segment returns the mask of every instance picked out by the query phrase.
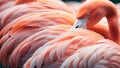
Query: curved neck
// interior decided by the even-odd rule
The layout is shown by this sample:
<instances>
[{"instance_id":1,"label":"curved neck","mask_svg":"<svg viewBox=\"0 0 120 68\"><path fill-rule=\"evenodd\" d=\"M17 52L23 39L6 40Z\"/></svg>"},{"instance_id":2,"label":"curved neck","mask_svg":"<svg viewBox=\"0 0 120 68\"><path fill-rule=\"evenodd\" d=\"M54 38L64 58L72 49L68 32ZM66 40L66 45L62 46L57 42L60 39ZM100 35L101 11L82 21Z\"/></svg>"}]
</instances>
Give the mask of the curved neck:
<instances>
[{"instance_id":1,"label":"curved neck","mask_svg":"<svg viewBox=\"0 0 120 68\"><path fill-rule=\"evenodd\" d=\"M38 0L16 0L14 4L17 5L26 3L31 2L36 2Z\"/></svg>"},{"instance_id":2,"label":"curved neck","mask_svg":"<svg viewBox=\"0 0 120 68\"><path fill-rule=\"evenodd\" d=\"M86 14L90 13L90 16L87 21L87 28L90 29L96 24L104 17L108 18L107 19L110 32L110 34L112 38L113 41L118 42L119 40L119 34L118 19L118 14L116 6L111 2L107 0L89 0L85 2L81 5L79 11L78 9L78 13L77 18L79 19L83 18Z\"/></svg>"},{"instance_id":3,"label":"curved neck","mask_svg":"<svg viewBox=\"0 0 120 68\"><path fill-rule=\"evenodd\" d=\"M111 18L107 17L107 19L109 23L108 26L109 24L109 28L112 40L113 40L118 43L119 43L119 28L118 21L118 17L114 16L113 17L115 18L109 17Z\"/></svg>"}]
</instances>

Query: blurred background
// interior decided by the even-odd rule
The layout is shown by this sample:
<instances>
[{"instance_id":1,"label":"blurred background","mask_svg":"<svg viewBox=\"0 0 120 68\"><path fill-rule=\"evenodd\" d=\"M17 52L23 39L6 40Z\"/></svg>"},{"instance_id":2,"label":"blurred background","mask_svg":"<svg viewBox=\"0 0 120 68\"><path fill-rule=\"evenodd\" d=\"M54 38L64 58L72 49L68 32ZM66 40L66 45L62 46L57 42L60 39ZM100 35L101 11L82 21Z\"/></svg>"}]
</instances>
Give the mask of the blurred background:
<instances>
[{"instance_id":1,"label":"blurred background","mask_svg":"<svg viewBox=\"0 0 120 68\"><path fill-rule=\"evenodd\" d=\"M79 2L82 1L86 1L84 0L63 0L64 2L71 1L75 1ZM120 0L109 0L116 4L117 3L119 3L120 1Z\"/></svg>"}]
</instances>

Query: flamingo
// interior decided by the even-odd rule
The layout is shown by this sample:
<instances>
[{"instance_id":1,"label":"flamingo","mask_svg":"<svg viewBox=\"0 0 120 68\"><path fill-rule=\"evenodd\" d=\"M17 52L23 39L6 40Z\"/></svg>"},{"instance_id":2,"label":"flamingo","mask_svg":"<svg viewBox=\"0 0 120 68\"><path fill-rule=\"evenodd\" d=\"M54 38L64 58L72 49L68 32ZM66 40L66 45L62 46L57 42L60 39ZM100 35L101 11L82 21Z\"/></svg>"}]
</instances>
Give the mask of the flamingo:
<instances>
[{"instance_id":1,"label":"flamingo","mask_svg":"<svg viewBox=\"0 0 120 68\"><path fill-rule=\"evenodd\" d=\"M104 55L106 57L105 60L106 61L109 63L103 61L105 63L105 66L103 63L103 66L99 64L96 62L95 66L98 67L111 67L115 66L116 67L120 67L120 61L119 63L120 56L120 52L119 54L120 48L120 46L118 44L114 43L119 41L119 35L118 20L118 16L116 11L115 6L112 2L108 1L97 0L93 0L91 1L87 1L80 7L77 18L80 19L84 17L90 10L90 16L87 21L87 27L88 29L92 28L92 26L96 24L102 17L106 16L108 21L110 32L109 34L111 34L112 40L110 40L102 38L102 36L96 33L89 30L83 29L76 29L72 31L69 31L64 34L61 35L57 38L53 40L46 43L45 45L38 49L36 51L30 59L25 63L24 68L29 68L27 67L36 68L34 67L41 68L59 68L61 66L61 68L65 67L70 68L68 67L73 68L79 66L84 68L89 68L88 66L92 67L95 64L91 63L93 60L96 61L98 61L94 58L94 54L91 61L89 62L86 62L89 57L89 53L88 53L85 51L84 50L88 50L90 45L90 49L95 48L90 52L102 50L104 51L97 53L99 54L104 53L102 52L108 53L110 50L109 55L113 57L110 57L104 54L102 56L104 59ZM77 65L80 61L77 62L78 59L81 59L85 57L84 56L78 55L76 56L79 58L76 58L74 63L74 58L73 60L69 58L69 55L70 56L76 52L76 51L81 53L83 55L82 51L86 53L85 55L86 56L85 59L82 60L84 61L81 61L81 65ZM97 11L100 9L105 9L103 10L99 11L104 13L99 17L98 15L96 18L94 23L93 18L95 16L93 12L97 13ZM95 56L97 56L97 59L100 59L101 63L102 61L102 60L100 56L96 54ZM88 4L88 7L82 7L87 4ZM95 3L95 8L91 6ZM99 43L96 43L100 41L103 41ZM79 49L81 49L83 49L81 50L77 51ZM70 59L70 62L71 63L66 63L68 62L69 62ZM113 33L113 32L115 32L114 36ZM92 54L90 53L91 57L93 53ZM115 57L116 57L116 59L112 58ZM109 60L113 60L114 61L109 61ZM112 15L109 13L113 13ZM92 12L92 10L93 10L95 11ZM109 59L106 59L106 58L110 58ZM112 21L109 20L113 19L112 20ZM81 48L84 47L86 48L82 48L84 49ZM65 64L63 62L65 61ZM90 65L87 65L88 63ZM110 10L112 11L107 11ZM101 48L103 49L98 49ZM106 49L109 48L111 49ZM115 65L114 63L115 60ZM76 65L71 65L74 64ZM105 12L105 16L104 14ZM113 42L114 40L115 42ZM73 56L71 57L73 58ZM63 65L60 64L62 64L63 63ZM85 63L86 65L84 65ZM104 3L106 4L103 4ZM108 10L105 10L106 9ZM113 51L110 51L111 50ZM68 60L67 59L68 57ZM106 64L107 63L107 66Z\"/></svg>"},{"instance_id":2,"label":"flamingo","mask_svg":"<svg viewBox=\"0 0 120 68\"><path fill-rule=\"evenodd\" d=\"M114 42L110 40L101 40L99 41L94 45L86 47L83 47L79 49L72 55L65 60L62 64L60 68L119 68L120 66L120 60L119 62L120 58L120 52L119 54L120 50L120 46Z\"/></svg>"},{"instance_id":3,"label":"flamingo","mask_svg":"<svg viewBox=\"0 0 120 68\"><path fill-rule=\"evenodd\" d=\"M15 7L10 8L10 9L14 9L15 10L11 10L10 14L8 12L8 14L9 16L10 15L10 17L5 14L5 17L4 15L7 11L7 10L4 12L4 11L0 14L2 14L3 12L3 17L2 15L1 15L3 23L4 22L3 24L3 26L5 22L4 21L7 21L4 19L8 19L8 21L10 20L11 22L0 31L1 36L4 35L0 40L1 47L2 47L0 52L1 56L0 54L0 60L4 65L5 67L10 55L17 45L23 40L40 30L45 29L41 27L45 26L44 27L53 25L58 24L69 24L73 25L72 24L75 19L73 15L71 14L72 12L73 11L64 9L65 7L69 9L69 7L59 4L61 3L50 1L51 0L47 1L48 0L44 1L41 0L41 2L37 2L26 4L28 3L16 6L19 7L16 9L13 8ZM23 7L24 5L26 8L24 12L22 9L21 9L18 8ZM14 14L13 12L18 9L19 9L19 11ZM14 20L15 16L19 17L18 18ZM28 34L23 36L21 35L25 34L28 33ZM29 14L31 11L33 11L33 13ZM39 11L40 8L43 11ZM32 20L28 22L27 21L27 20ZM60 5L58 6L53 6L55 5ZM23 15L24 13L25 15L24 16L20 16ZM60 7L63 6L64 6L64 8ZM36 9L35 11L32 10ZM61 2L62 4L64 3L62 2ZM26 14L28 13L28 15L26 15ZM57 11L60 10L62 11ZM52 14L53 16L50 15ZM26 17L29 16L31 17ZM42 19L37 19L40 18ZM30 29L33 28L35 29ZM27 9L28 7L28 11ZM12 16L11 14L12 12ZM38 6L39 5L41 6ZM30 7L30 10L29 9ZM9 8L8 10L9 11ZM45 11L47 12L44 12ZM42 18L43 17L45 18ZM13 20L15 21L12 21ZM53 20L55 21L52 21ZM50 22L52 23L49 23ZM28 24L29 23L31 24ZM41 25L38 25L39 24ZM14 43L15 42L17 43Z\"/></svg>"},{"instance_id":4,"label":"flamingo","mask_svg":"<svg viewBox=\"0 0 120 68\"><path fill-rule=\"evenodd\" d=\"M60 66L62 63L63 62L76 51L80 48L83 47L91 46L95 45L97 41L104 39L102 36L95 32L89 30L83 29L74 29L76 30L72 30L67 32L66 33L59 36L57 36L59 37L55 39L50 41L43 46L37 50L36 51L30 59L25 63L24 67L28 66L29 67L39 67L37 68L42 67L60 67ZM16 49L12 55L14 55L10 57L15 57L15 55L14 54L17 49ZM90 17L89 20L91 17L91 15L94 16L94 15L91 14L90 13ZM119 27L115 27L115 26L113 27L117 29ZM116 39L114 40L114 38L111 38L116 42ZM112 45L112 43L109 41L110 42L109 45ZM108 4L112 5L111 4L111 3L108 2ZM80 17L80 15L78 19L82 18ZM109 17L108 18L107 16L108 20L110 20ZM116 45L118 44L113 44L114 45L112 46ZM117 41L119 40L117 38L117 40ZM117 52L113 53L116 54L116 53ZM19 59L16 60L19 61ZM110 29L110 24L109 27ZM103 41L106 42L108 41ZM103 1L102 3L104 3ZM95 11L97 11L96 9ZM88 26L87 28L89 28ZM106 8L106 5L105 6ZM29 62L30 61L32 62Z\"/></svg>"},{"instance_id":5,"label":"flamingo","mask_svg":"<svg viewBox=\"0 0 120 68\"><path fill-rule=\"evenodd\" d=\"M60 66L64 61L66 59L71 55L78 49L82 47L90 46L91 45L96 43L94 42L97 42L99 40L104 39L103 36L102 36L99 34L95 32L89 30L83 29L73 29L75 30L70 30L59 36L57 36L59 37L48 42L34 52L34 53L30 59L28 59L24 66L24 68L33 68L37 67L38 68L59 68Z\"/></svg>"},{"instance_id":6,"label":"flamingo","mask_svg":"<svg viewBox=\"0 0 120 68\"><path fill-rule=\"evenodd\" d=\"M47 0L39 0L41 1L27 3L23 4L15 5L13 7L9 8L6 10L1 12L0 15L0 30L9 23L21 16L27 14L36 12L41 10L45 10L49 9L54 10L58 10L65 11L74 15L75 15L75 12L65 4L61 1ZM22 1L24 0L20 0ZM59 6L56 6L57 5Z\"/></svg>"},{"instance_id":7,"label":"flamingo","mask_svg":"<svg viewBox=\"0 0 120 68\"><path fill-rule=\"evenodd\" d=\"M19 25L20 23L24 23L26 22L29 21L29 18L33 18L34 19L34 16L36 17L37 15L39 18L41 15L42 17L48 18L52 20L60 22L58 24L60 23L60 24L69 24L69 25L73 25L73 23L75 19L75 16L66 12L63 11L58 11L58 10L48 10L48 9L47 10L42 10L42 11L41 10L34 13L25 14L25 15L23 15L20 17L14 20L15 20L8 24L8 25L7 25L0 31L0 37L1 37L6 34L7 32L9 32L15 25L18 24L19 21ZM51 14L54 14L52 17ZM60 20L60 21L58 21L58 20ZM52 22L51 25L52 25ZM59 13L57 14L57 13ZM59 19L57 20L57 19ZM56 14L55 14L56 13ZM39 20L39 19L38 19ZM60 20L61 19L61 20ZM63 21L62 20L63 20ZM61 22L62 21L62 22ZM55 23L54 24L55 24Z\"/></svg>"},{"instance_id":8,"label":"flamingo","mask_svg":"<svg viewBox=\"0 0 120 68\"><path fill-rule=\"evenodd\" d=\"M55 25L57 26L52 26L43 30L42 30L38 32L26 39L17 46L19 47L16 47L16 48L13 52L10 57L9 62L10 67L16 68L23 67L23 65L29 58L29 57L33 56L32 55L36 50L47 42L56 38L58 38L56 37L63 33L69 30L71 27L70 25ZM25 51L24 49L25 47ZM24 50L24 54L23 52Z\"/></svg>"},{"instance_id":9,"label":"flamingo","mask_svg":"<svg viewBox=\"0 0 120 68\"><path fill-rule=\"evenodd\" d=\"M62 11L54 10L50 12L37 13L33 15L22 20L18 21L17 22L11 30L5 35L0 39L0 43L2 48L1 47L0 58L1 61L4 65L5 66L7 61L9 58L9 57L14 50L18 45L20 43L25 39L29 37L35 33L44 29L49 28L49 26L51 26L61 24L68 24L68 26L70 22L73 23L76 18L72 15L68 13ZM52 16L52 17L49 16L53 15Z\"/></svg>"},{"instance_id":10,"label":"flamingo","mask_svg":"<svg viewBox=\"0 0 120 68\"><path fill-rule=\"evenodd\" d=\"M91 29L94 30L102 35L106 38L110 39L118 43L119 43L119 31L118 18L118 14L116 6L111 2L107 0L92 0L94 1L89 0L87 1L81 5L81 6L78 11L77 18L79 19L83 18L86 14L90 14L90 16L87 21L87 29ZM108 30L107 27L104 27L105 25L98 23L100 24L96 24L105 16L107 18L108 24ZM94 8L93 6L94 4Z\"/></svg>"}]
</instances>

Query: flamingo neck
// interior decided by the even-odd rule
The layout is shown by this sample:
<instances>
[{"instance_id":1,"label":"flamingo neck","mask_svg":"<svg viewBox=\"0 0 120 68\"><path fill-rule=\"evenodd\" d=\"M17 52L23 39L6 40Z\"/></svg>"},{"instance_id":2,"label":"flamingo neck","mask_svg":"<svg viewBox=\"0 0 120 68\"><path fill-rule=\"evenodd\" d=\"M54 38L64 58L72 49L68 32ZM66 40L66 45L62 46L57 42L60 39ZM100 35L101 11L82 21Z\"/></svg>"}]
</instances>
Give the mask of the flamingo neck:
<instances>
[{"instance_id":1,"label":"flamingo neck","mask_svg":"<svg viewBox=\"0 0 120 68\"><path fill-rule=\"evenodd\" d=\"M119 43L119 31L118 18L117 16L113 16L113 18L109 17L111 18L108 17L107 19L109 24L108 24L110 32L110 33L112 40L118 43Z\"/></svg>"}]
</instances>

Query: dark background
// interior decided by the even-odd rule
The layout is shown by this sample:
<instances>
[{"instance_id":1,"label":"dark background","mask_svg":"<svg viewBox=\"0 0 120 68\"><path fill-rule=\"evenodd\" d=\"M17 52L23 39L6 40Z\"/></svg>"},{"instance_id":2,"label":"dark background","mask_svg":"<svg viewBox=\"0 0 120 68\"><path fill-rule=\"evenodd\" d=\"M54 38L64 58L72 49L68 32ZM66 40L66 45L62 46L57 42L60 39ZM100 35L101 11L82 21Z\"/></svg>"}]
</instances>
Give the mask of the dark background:
<instances>
[{"instance_id":1,"label":"dark background","mask_svg":"<svg viewBox=\"0 0 120 68\"><path fill-rule=\"evenodd\" d=\"M79 2L83 0L61 0L65 2L68 1L75 1ZM120 1L120 0L109 0L116 4L117 3L119 3Z\"/></svg>"}]
</instances>

